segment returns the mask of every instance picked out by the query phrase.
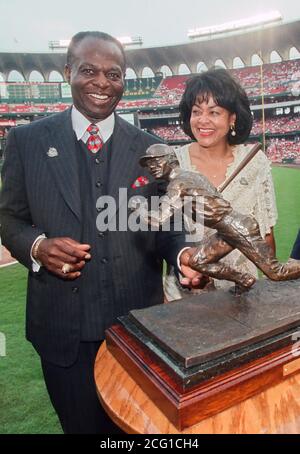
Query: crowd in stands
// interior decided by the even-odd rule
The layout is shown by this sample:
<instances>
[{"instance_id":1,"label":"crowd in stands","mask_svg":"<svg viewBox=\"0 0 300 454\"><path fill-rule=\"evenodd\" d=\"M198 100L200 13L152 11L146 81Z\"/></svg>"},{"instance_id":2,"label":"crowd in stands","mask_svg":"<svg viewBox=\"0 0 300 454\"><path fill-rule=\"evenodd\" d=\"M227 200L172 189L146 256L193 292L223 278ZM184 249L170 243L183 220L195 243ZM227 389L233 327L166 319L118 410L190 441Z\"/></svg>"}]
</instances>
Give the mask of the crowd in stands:
<instances>
[{"instance_id":1,"label":"crowd in stands","mask_svg":"<svg viewBox=\"0 0 300 454\"><path fill-rule=\"evenodd\" d=\"M294 116L290 115L282 117L277 117L269 118L265 120L265 133L282 134L291 132L296 131L300 131L300 114ZM257 135L261 134L263 129L262 120L258 121L259 120L254 120L252 129L251 134L253 135Z\"/></svg>"},{"instance_id":2,"label":"crowd in stands","mask_svg":"<svg viewBox=\"0 0 300 454\"><path fill-rule=\"evenodd\" d=\"M170 100L169 97L167 98L152 98L140 100L129 100L123 99L119 102L118 107L120 109L131 109L150 108L154 108L162 106L170 106L170 107L178 104L179 103L174 103L174 100Z\"/></svg>"},{"instance_id":3,"label":"crowd in stands","mask_svg":"<svg viewBox=\"0 0 300 454\"><path fill-rule=\"evenodd\" d=\"M263 64L263 87L265 95L274 95L291 91L291 86L296 82L297 78L300 79L300 59L284 62L268 64ZM248 96L259 96L261 92L261 69L259 65L255 67L250 67L232 70L232 74L237 77L237 78L246 90Z\"/></svg>"},{"instance_id":4,"label":"crowd in stands","mask_svg":"<svg viewBox=\"0 0 300 454\"><path fill-rule=\"evenodd\" d=\"M276 138L269 141L267 146L266 153L269 159L274 163L291 163L300 165L300 140L290 141L292 140L287 140L283 138Z\"/></svg>"},{"instance_id":5,"label":"crowd in stands","mask_svg":"<svg viewBox=\"0 0 300 454\"><path fill-rule=\"evenodd\" d=\"M156 91L154 96L157 97L162 98L166 100L171 104L178 104L181 98L185 88L185 83L189 76L187 75L180 75L178 76L171 76L167 77L162 81L160 85Z\"/></svg>"},{"instance_id":6,"label":"crowd in stands","mask_svg":"<svg viewBox=\"0 0 300 454\"><path fill-rule=\"evenodd\" d=\"M150 132L158 136L167 142L180 141L187 141L191 139L183 132L182 128L178 125L173 125L171 126L162 126L151 128Z\"/></svg>"},{"instance_id":7,"label":"crowd in stands","mask_svg":"<svg viewBox=\"0 0 300 454\"><path fill-rule=\"evenodd\" d=\"M299 81L300 84L300 59L290 61L263 65L263 88L265 96L269 96L290 93L293 85ZM184 91L185 84L190 75L181 75L177 76L170 76L163 79L151 99L131 101L123 99L120 104L120 108L136 108L166 106L177 106ZM231 70L232 74L237 78L245 89L249 97L259 96L262 90L261 77L261 69L259 66Z\"/></svg>"},{"instance_id":8,"label":"crowd in stands","mask_svg":"<svg viewBox=\"0 0 300 454\"><path fill-rule=\"evenodd\" d=\"M13 104L0 104L0 115L3 114L15 113L24 114L29 113L27 114L42 113L51 113L60 112L67 109L71 105L66 103L42 104L33 103Z\"/></svg>"}]
</instances>

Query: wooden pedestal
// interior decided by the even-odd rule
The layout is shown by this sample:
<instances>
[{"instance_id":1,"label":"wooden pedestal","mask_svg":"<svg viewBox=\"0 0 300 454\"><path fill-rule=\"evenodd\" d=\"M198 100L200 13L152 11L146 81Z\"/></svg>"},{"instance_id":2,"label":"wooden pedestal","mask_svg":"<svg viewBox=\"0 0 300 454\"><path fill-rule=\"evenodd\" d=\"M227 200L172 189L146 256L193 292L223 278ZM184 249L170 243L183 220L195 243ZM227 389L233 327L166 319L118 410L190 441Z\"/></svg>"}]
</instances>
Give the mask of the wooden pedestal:
<instances>
[{"instance_id":1,"label":"wooden pedestal","mask_svg":"<svg viewBox=\"0 0 300 454\"><path fill-rule=\"evenodd\" d=\"M98 351L95 366L95 381L100 401L112 420L125 432L131 434L249 434L300 434L300 373L287 375L295 360L286 366L287 370L282 372L282 381L276 385L269 387L265 390L223 411L181 431L176 428L143 389L108 350L105 341Z\"/></svg>"},{"instance_id":2,"label":"wooden pedestal","mask_svg":"<svg viewBox=\"0 0 300 454\"><path fill-rule=\"evenodd\" d=\"M107 330L106 337L108 350L117 361L178 431L186 430L237 405L246 400L284 382L285 379L300 371L300 340L300 280L276 283L261 279L250 291L238 297L229 292L217 291L168 304L131 311L129 315L119 319L120 323Z\"/></svg>"},{"instance_id":3,"label":"wooden pedestal","mask_svg":"<svg viewBox=\"0 0 300 454\"><path fill-rule=\"evenodd\" d=\"M168 368L150 351L145 349L143 345L126 331L121 325L115 325L106 332L108 349L130 375L177 429L180 431L235 405L281 382L288 376L300 370L300 361L297 357L300 353L300 348L297 349L295 345L283 348L219 376L203 382L189 389L185 389L173 379Z\"/></svg>"}]
</instances>

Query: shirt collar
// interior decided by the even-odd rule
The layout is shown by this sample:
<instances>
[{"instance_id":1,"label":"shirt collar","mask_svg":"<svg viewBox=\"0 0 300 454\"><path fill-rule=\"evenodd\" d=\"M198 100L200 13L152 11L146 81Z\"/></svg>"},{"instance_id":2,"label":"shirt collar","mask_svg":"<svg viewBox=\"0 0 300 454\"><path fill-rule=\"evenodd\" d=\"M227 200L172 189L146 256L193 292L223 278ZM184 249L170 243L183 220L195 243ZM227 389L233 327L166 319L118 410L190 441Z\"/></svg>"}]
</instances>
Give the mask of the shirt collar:
<instances>
[{"instance_id":1,"label":"shirt collar","mask_svg":"<svg viewBox=\"0 0 300 454\"><path fill-rule=\"evenodd\" d=\"M85 144L90 134L86 131L91 122L73 105L71 114L72 124L73 129L76 135L78 141L82 140ZM98 126L100 135L104 143L110 138L113 132L114 127L115 123L115 117L113 112L110 116L103 120L96 123L94 123Z\"/></svg>"}]
</instances>

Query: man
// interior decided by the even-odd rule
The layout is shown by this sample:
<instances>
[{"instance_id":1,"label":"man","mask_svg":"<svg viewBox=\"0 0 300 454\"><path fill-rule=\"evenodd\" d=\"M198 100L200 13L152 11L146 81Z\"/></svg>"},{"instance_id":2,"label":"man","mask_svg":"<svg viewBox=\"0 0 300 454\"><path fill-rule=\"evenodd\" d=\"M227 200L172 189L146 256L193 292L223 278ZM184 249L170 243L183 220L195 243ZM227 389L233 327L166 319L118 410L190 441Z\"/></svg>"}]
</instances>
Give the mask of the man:
<instances>
[{"instance_id":1,"label":"man","mask_svg":"<svg viewBox=\"0 0 300 454\"><path fill-rule=\"evenodd\" d=\"M115 322L119 315L126 314L129 310L161 303L163 299L161 278L163 258L174 264L179 256L186 276L185 283L198 284L198 274L187 267L189 252L180 253L184 245L184 237L181 233L116 231L112 232L97 231L96 219L102 209L96 202L102 195L111 195L118 202L119 188L127 188L129 194L135 191L145 196L159 194L156 181L134 190L134 183L140 175L139 158L156 139L124 121L113 113L122 96L124 87L125 57L123 49L119 42L109 35L98 32L82 32L74 36L68 49L65 76L71 87L74 106L67 111L12 130L8 138L5 163L3 167L0 206L1 235L4 244L19 261L29 269L27 304L26 335L39 354L48 391L65 433L108 433L114 430L106 418L97 398L93 376L94 361L106 328Z\"/></svg>"},{"instance_id":2,"label":"man","mask_svg":"<svg viewBox=\"0 0 300 454\"><path fill-rule=\"evenodd\" d=\"M219 279L226 279L234 282L242 288L250 288L255 282L255 278L250 274L239 270L219 261L234 249L238 249L272 280L278 281L295 279L300 278L300 261L290 259L286 264L281 264L275 257L271 248L265 240L261 237L258 223L254 217L241 214L233 209L230 205L204 175L191 171L181 170L175 152L171 147L161 144L153 144L147 149L147 153L140 160L142 166L148 168L149 172L157 179L164 179L169 182L166 192L166 196L157 212L148 212L145 205L140 207L140 213L143 219L156 227L166 222L179 209L181 210L186 201L193 201L190 216L191 220L202 222L205 226L215 229L217 233L200 242L190 258L189 263L191 267L208 276Z\"/></svg>"},{"instance_id":3,"label":"man","mask_svg":"<svg viewBox=\"0 0 300 454\"><path fill-rule=\"evenodd\" d=\"M293 248L291 254L291 258L295 259L300 260L300 231L299 229L297 237L293 246Z\"/></svg>"}]
</instances>

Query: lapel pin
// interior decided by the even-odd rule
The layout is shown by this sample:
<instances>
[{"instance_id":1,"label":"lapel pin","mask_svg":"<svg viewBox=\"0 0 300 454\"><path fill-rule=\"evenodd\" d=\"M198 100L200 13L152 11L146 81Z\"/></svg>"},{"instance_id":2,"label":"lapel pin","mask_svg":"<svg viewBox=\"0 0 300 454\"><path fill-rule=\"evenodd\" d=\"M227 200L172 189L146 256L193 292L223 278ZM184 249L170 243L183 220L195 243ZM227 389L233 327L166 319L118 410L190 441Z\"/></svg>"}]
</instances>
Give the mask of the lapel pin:
<instances>
[{"instance_id":1,"label":"lapel pin","mask_svg":"<svg viewBox=\"0 0 300 454\"><path fill-rule=\"evenodd\" d=\"M53 158L53 157L57 157L58 155L58 150L57 152L56 148L52 147L51 146L47 152L48 157Z\"/></svg>"}]
</instances>

